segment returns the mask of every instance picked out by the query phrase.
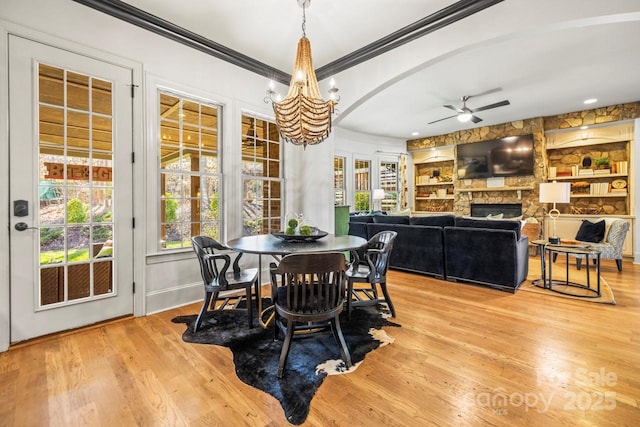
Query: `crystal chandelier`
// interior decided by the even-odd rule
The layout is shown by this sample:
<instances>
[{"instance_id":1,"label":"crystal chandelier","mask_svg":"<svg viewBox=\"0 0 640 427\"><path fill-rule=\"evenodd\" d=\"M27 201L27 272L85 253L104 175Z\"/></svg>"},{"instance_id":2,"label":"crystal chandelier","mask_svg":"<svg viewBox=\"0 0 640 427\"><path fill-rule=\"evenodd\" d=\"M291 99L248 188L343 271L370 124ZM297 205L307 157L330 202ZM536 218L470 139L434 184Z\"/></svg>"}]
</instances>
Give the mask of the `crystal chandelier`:
<instances>
[{"instance_id":1,"label":"crystal chandelier","mask_svg":"<svg viewBox=\"0 0 640 427\"><path fill-rule=\"evenodd\" d=\"M306 18L305 11L311 0L297 0L299 5L303 8L302 28L303 34L298 43L296 57L288 93L284 99L280 99L279 95L274 91L274 85L271 81L265 102L272 102L277 127L282 139L296 145L303 145L303 147L320 143L328 137L332 126L332 116L335 106L339 100L338 90L332 78L329 91L330 99L325 102L321 97L316 75L312 65L311 45L305 34Z\"/></svg>"}]
</instances>

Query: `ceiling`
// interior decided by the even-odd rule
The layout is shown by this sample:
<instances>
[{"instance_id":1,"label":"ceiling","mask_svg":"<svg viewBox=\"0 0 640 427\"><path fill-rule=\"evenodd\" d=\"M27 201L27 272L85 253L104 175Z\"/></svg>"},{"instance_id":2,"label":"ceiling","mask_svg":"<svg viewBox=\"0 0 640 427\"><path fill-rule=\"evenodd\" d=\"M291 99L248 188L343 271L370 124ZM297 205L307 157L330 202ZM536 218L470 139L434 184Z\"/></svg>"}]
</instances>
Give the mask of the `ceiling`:
<instances>
[{"instance_id":1,"label":"ceiling","mask_svg":"<svg viewBox=\"0 0 640 427\"><path fill-rule=\"evenodd\" d=\"M536 0L506 0L402 46L336 75L342 99L335 125L350 130L405 140L528 118L571 112L640 100L640 3L636 0ZM289 74L294 60L296 43L301 35L302 9L292 0L127 0L129 4L235 51ZM306 34L312 44L314 66L318 69L404 27L455 3L444 0L313 0L306 12ZM443 104L460 105L462 95L480 95L469 99L467 106L472 109L507 99L510 105L477 113L484 121L477 123L460 123L454 118L431 124L427 123L456 114ZM391 73L376 72L384 60L398 62L398 69ZM598 98L595 104L583 105L586 98Z\"/></svg>"}]
</instances>

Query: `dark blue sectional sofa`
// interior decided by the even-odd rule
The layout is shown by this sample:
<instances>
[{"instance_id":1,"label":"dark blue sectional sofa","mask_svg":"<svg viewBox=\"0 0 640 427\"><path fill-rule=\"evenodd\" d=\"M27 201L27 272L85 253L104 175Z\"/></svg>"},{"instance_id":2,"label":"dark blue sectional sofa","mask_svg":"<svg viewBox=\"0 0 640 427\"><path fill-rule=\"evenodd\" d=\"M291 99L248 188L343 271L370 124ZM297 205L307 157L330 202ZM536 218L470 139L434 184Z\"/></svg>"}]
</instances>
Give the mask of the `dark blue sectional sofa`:
<instances>
[{"instance_id":1,"label":"dark blue sectional sofa","mask_svg":"<svg viewBox=\"0 0 640 427\"><path fill-rule=\"evenodd\" d=\"M369 239L378 232L385 230L392 230L398 233L390 261L390 267L430 275L453 282L457 281L474 283L515 293L528 274L528 238L521 234L521 222L516 220L493 220L457 217L453 215L438 215L417 217L375 215L373 216L350 216L349 234Z\"/></svg>"}]
</instances>

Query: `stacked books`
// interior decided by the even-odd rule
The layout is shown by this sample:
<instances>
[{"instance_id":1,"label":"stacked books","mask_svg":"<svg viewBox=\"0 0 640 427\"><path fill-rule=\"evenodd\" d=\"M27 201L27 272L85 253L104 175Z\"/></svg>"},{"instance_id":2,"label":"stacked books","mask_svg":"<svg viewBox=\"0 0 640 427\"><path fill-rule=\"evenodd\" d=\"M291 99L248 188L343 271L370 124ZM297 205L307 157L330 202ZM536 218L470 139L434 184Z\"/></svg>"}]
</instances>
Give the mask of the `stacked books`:
<instances>
[{"instance_id":1,"label":"stacked books","mask_svg":"<svg viewBox=\"0 0 640 427\"><path fill-rule=\"evenodd\" d=\"M592 172L596 175L606 175L611 174L611 169L607 168L608 169L596 169Z\"/></svg>"},{"instance_id":2,"label":"stacked books","mask_svg":"<svg viewBox=\"0 0 640 427\"><path fill-rule=\"evenodd\" d=\"M578 176L594 175L594 170L592 169L578 169Z\"/></svg>"},{"instance_id":3,"label":"stacked books","mask_svg":"<svg viewBox=\"0 0 640 427\"><path fill-rule=\"evenodd\" d=\"M628 174L628 165L627 161L617 161L613 163L614 169L614 173L621 174Z\"/></svg>"},{"instance_id":4,"label":"stacked books","mask_svg":"<svg viewBox=\"0 0 640 427\"><path fill-rule=\"evenodd\" d=\"M590 191L589 194L592 195L607 195L609 192L609 183L605 182L601 182L603 183L591 183L589 187Z\"/></svg>"}]
</instances>

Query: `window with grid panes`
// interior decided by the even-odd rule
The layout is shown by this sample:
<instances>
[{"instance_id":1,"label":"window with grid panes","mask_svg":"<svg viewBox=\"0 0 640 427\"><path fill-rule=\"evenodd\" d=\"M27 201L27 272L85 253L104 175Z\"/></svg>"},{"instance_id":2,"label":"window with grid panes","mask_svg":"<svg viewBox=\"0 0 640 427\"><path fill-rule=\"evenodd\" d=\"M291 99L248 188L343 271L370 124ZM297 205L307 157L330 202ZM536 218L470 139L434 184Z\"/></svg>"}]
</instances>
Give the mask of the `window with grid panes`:
<instances>
[{"instance_id":1,"label":"window with grid panes","mask_svg":"<svg viewBox=\"0 0 640 427\"><path fill-rule=\"evenodd\" d=\"M381 211L391 211L398 210L398 162L390 162L384 161L380 163L380 175L379 180L380 184L380 188L384 190L385 196L381 203Z\"/></svg>"},{"instance_id":2,"label":"window with grid panes","mask_svg":"<svg viewBox=\"0 0 640 427\"><path fill-rule=\"evenodd\" d=\"M220 150L219 131L221 106L162 91L159 93L160 133L160 249L178 249L191 246L191 236L206 235L219 240L221 218L219 210L221 197Z\"/></svg>"},{"instance_id":3,"label":"window with grid panes","mask_svg":"<svg viewBox=\"0 0 640 427\"><path fill-rule=\"evenodd\" d=\"M370 176L371 162L368 160L360 160L356 159L354 165L355 211L367 211L371 210L371 181Z\"/></svg>"},{"instance_id":4,"label":"window with grid panes","mask_svg":"<svg viewBox=\"0 0 640 427\"><path fill-rule=\"evenodd\" d=\"M345 170L346 161L345 157L335 156L334 159L334 205L346 205L346 191L345 176L346 168Z\"/></svg>"},{"instance_id":5,"label":"window with grid panes","mask_svg":"<svg viewBox=\"0 0 640 427\"><path fill-rule=\"evenodd\" d=\"M243 235L265 234L282 231L282 188L283 187L281 153L282 148L275 123L245 114L242 119L242 163L243 185Z\"/></svg>"}]
</instances>

